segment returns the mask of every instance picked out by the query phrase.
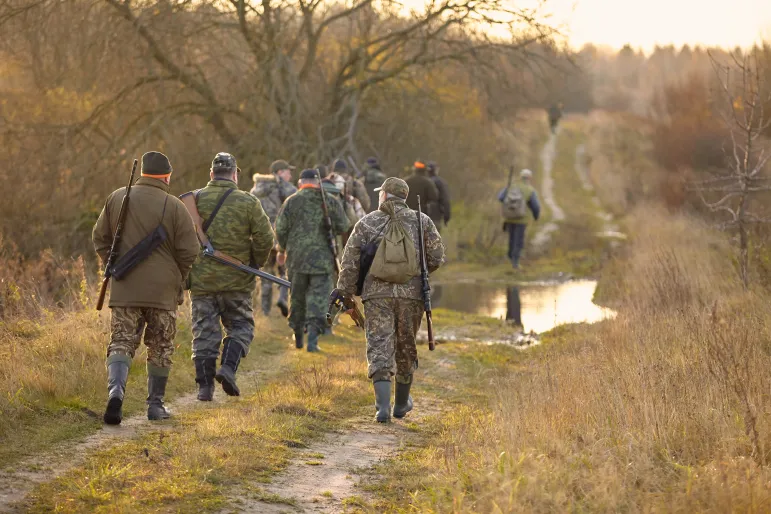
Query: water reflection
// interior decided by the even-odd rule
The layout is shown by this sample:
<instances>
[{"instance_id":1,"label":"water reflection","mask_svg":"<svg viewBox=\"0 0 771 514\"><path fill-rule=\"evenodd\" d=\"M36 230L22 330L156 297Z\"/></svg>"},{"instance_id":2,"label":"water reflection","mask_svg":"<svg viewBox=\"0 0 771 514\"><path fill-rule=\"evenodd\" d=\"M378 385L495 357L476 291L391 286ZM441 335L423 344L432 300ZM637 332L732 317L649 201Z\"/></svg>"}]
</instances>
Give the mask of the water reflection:
<instances>
[{"instance_id":1,"label":"water reflection","mask_svg":"<svg viewBox=\"0 0 771 514\"><path fill-rule=\"evenodd\" d=\"M516 325L523 326L526 331L545 332L561 324L585 322L593 323L616 315L614 311L595 305L592 300L597 284L594 280L576 280L558 284L504 287L494 284L484 283L435 285L432 296L433 306L506 320Z\"/></svg>"}]
</instances>

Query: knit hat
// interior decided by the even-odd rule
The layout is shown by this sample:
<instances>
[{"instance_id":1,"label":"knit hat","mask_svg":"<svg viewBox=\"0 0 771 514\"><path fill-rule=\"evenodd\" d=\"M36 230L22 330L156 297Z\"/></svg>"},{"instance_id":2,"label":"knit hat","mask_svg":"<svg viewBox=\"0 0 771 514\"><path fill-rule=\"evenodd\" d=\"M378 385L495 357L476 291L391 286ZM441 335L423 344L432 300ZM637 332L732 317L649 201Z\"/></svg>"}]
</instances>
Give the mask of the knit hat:
<instances>
[{"instance_id":1,"label":"knit hat","mask_svg":"<svg viewBox=\"0 0 771 514\"><path fill-rule=\"evenodd\" d=\"M379 167L379 162L377 158L375 157L369 157L366 159L366 163L368 166L375 167Z\"/></svg>"},{"instance_id":2,"label":"knit hat","mask_svg":"<svg viewBox=\"0 0 771 514\"><path fill-rule=\"evenodd\" d=\"M315 169L306 169L301 172L299 179L301 180L316 179L318 175L318 171Z\"/></svg>"},{"instance_id":3,"label":"knit hat","mask_svg":"<svg viewBox=\"0 0 771 514\"><path fill-rule=\"evenodd\" d=\"M531 178L533 174L534 173L530 170L528 169L522 169L520 173L520 177L524 179L527 178Z\"/></svg>"},{"instance_id":4,"label":"knit hat","mask_svg":"<svg viewBox=\"0 0 771 514\"><path fill-rule=\"evenodd\" d=\"M347 166L346 162L342 159L337 159L334 163L334 171L345 171L347 170Z\"/></svg>"},{"instance_id":5,"label":"knit hat","mask_svg":"<svg viewBox=\"0 0 771 514\"><path fill-rule=\"evenodd\" d=\"M146 152L142 157L141 175L159 179L168 177L173 172L172 167L167 157L162 153L154 151Z\"/></svg>"},{"instance_id":6,"label":"knit hat","mask_svg":"<svg viewBox=\"0 0 771 514\"><path fill-rule=\"evenodd\" d=\"M381 187L373 189L377 192L382 191L404 199L408 198L409 190L409 186L404 180L394 177L389 177L384 182Z\"/></svg>"}]
</instances>

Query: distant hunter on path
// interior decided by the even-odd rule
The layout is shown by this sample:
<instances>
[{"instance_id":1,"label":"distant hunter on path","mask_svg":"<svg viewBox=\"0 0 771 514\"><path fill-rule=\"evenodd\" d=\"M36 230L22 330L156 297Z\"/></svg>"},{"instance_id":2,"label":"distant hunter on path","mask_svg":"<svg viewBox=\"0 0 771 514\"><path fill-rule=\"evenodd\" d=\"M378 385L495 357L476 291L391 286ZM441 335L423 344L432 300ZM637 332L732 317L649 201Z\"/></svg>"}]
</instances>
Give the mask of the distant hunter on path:
<instances>
[{"instance_id":1,"label":"distant hunter on path","mask_svg":"<svg viewBox=\"0 0 771 514\"><path fill-rule=\"evenodd\" d=\"M406 204L410 191L406 181L391 176L379 189L379 209L367 215L356 224L343 253L342 267L335 293L349 299L358 294L357 287L360 273L366 273L360 295L365 307L368 374L373 383L378 422L388 422L391 417L391 379L395 376L396 388L393 416L401 419L414 407L410 393L414 372L418 367L416 338L424 312L424 305L419 264L419 230L417 216ZM425 235L426 264L429 272L437 270L445 261L445 247L435 225L424 213L421 217ZM362 271L360 261L362 248L374 244L378 246L369 272Z\"/></svg>"},{"instance_id":2,"label":"distant hunter on path","mask_svg":"<svg viewBox=\"0 0 771 514\"><path fill-rule=\"evenodd\" d=\"M291 182L293 166L284 160L277 160L270 165L270 175L253 174L254 186L250 193L260 200L262 208L268 216L274 229L276 218L281 207L286 199L298 190ZM261 304L263 314L267 316L271 312L274 285L271 281L261 278ZM277 245L271 250L269 258L264 267L264 271L273 272L274 268L278 267L278 276L286 279L286 269L284 263L277 263ZM288 303L289 289L283 286L279 286L279 296L276 304L284 317L288 317Z\"/></svg>"},{"instance_id":3,"label":"distant hunter on path","mask_svg":"<svg viewBox=\"0 0 771 514\"><path fill-rule=\"evenodd\" d=\"M104 416L105 423L115 425L122 421L122 407L130 365L143 336L147 351L147 370L148 380L147 415L150 420L167 419L170 415L163 402L172 360L176 330L177 308L183 298L183 285L199 252L199 245L190 215L180 200L168 193L172 168L166 156L158 152L149 152L142 155L141 176L131 188L117 262L114 266L109 305L111 309L111 334L107 352L108 388L108 402ZM110 194L93 230L94 247L102 262L107 262L121 206L128 188L121 188Z\"/></svg>"},{"instance_id":4,"label":"distant hunter on path","mask_svg":"<svg viewBox=\"0 0 771 514\"><path fill-rule=\"evenodd\" d=\"M563 113L563 105L560 101L560 103L550 105L548 112L549 124L552 135L556 133L556 129L561 118Z\"/></svg>"},{"instance_id":5,"label":"distant hunter on path","mask_svg":"<svg viewBox=\"0 0 771 514\"><path fill-rule=\"evenodd\" d=\"M513 169L510 173L508 185L503 190L499 192L498 199L502 204L503 230L508 232L509 238L508 256L514 268L519 269L521 255L525 245L525 235L529 219L528 209L532 214L534 220L538 220L540 213L540 206L537 195L531 184L532 172L528 169L523 169L520 173L520 181L512 182Z\"/></svg>"},{"instance_id":6,"label":"distant hunter on path","mask_svg":"<svg viewBox=\"0 0 771 514\"><path fill-rule=\"evenodd\" d=\"M190 292L192 303L193 356L198 387L198 400L209 401L213 400L215 378L228 396L240 396L240 391L236 383L236 374L241 358L246 356L254 336L254 322L252 304L252 294L255 288L255 276L211 259L201 257L194 263L190 276ZM269 219L258 200L249 193L239 190L237 184L239 172L235 158L227 153L218 153L213 160L208 185L194 193L199 216L204 220L204 230L212 246L234 258L253 267L260 267L265 263L274 245L274 235ZM215 373L217 359L220 353L222 345L221 366ZM226 333L223 340L222 327Z\"/></svg>"}]
</instances>

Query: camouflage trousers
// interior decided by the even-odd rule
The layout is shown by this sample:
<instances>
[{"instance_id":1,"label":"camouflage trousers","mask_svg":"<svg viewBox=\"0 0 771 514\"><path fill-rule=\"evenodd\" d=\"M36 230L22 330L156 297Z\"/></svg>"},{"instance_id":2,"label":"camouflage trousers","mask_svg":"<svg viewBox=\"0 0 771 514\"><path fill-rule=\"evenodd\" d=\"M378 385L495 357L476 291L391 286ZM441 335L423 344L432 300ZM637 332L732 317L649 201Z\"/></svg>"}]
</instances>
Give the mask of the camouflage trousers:
<instances>
[{"instance_id":1,"label":"camouflage trousers","mask_svg":"<svg viewBox=\"0 0 771 514\"><path fill-rule=\"evenodd\" d=\"M273 293L274 285L279 288L278 302L288 303L289 288L282 286L278 286L268 279L261 278L261 303L262 311L265 315L269 315L272 305ZM270 255L266 263L261 270L275 275L276 268L278 273L276 276L282 278L286 278L286 268L283 266L277 266L276 259L276 250L272 249Z\"/></svg>"},{"instance_id":2,"label":"camouflage trousers","mask_svg":"<svg viewBox=\"0 0 771 514\"><path fill-rule=\"evenodd\" d=\"M292 284L292 289L290 299L290 311L288 319L289 326L294 330L302 329L313 325L321 334L326 330L326 315L328 304L328 298L333 288L332 278L330 275L316 274L292 273L290 270L290 280Z\"/></svg>"},{"instance_id":3,"label":"camouflage trousers","mask_svg":"<svg viewBox=\"0 0 771 514\"><path fill-rule=\"evenodd\" d=\"M418 360L416 344L416 336L421 323L424 310L423 302L419 300L398 298L374 298L364 302L366 325L368 375L373 381L388 380L395 375L397 383L411 383L413 373L418 367Z\"/></svg>"},{"instance_id":4,"label":"camouflage trousers","mask_svg":"<svg viewBox=\"0 0 771 514\"><path fill-rule=\"evenodd\" d=\"M221 343L226 339L239 344L243 350L243 355L247 354L254 335L254 322L252 306L252 294L247 292L222 292L224 293L192 295L192 325L193 339L192 344L193 358L215 359L219 356ZM222 337L222 327L225 332L225 338Z\"/></svg>"},{"instance_id":5,"label":"camouflage trousers","mask_svg":"<svg viewBox=\"0 0 771 514\"><path fill-rule=\"evenodd\" d=\"M108 364L113 361L133 358L141 342L143 333L147 354L148 371L155 371L151 374L166 375L172 364L172 356L174 349L174 340L176 333L176 326L177 312L173 311L146 307L113 307L111 311L111 336L107 351L107 360Z\"/></svg>"}]
</instances>

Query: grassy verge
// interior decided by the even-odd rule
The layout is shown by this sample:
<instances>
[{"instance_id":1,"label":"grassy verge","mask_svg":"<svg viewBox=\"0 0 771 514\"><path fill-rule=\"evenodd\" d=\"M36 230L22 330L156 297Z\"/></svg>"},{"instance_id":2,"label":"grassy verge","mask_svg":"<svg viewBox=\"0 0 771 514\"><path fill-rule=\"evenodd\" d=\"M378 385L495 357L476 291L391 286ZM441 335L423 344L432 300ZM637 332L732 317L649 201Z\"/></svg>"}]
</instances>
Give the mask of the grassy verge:
<instances>
[{"instance_id":1,"label":"grassy verge","mask_svg":"<svg viewBox=\"0 0 771 514\"><path fill-rule=\"evenodd\" d=\"M92 433L101 428L106 392L105 352L109 337L109 311L99 314L92 310L55 315L51 313L36 321L22 319L0 324L0 414L4 420L0 427L0 437L6 444L0 445L0 467L10 466L26 456L36 454L60 443ZM194 371L191 359L191 328L188 304L180 309L173 366L167 390L167 401L195 391ZM143 344L132 362L123 413L129 416L144 412L146 395L145 348ZM265 349L259 342L263 337L276 338L286 330L261 318L256 321L256 333L261 334L253 348L254 357L245 359L243 366L244 372L256 368Z\"/></svg>"},{"instance_id":2,"label":"grassy verge","mask_svg":"<svg viewBox=\"0 0 771 514\"><path fill-rule=\"evenodd\" d=\"M323 342L325 352L320 355L281 350L287 342L274 339L263 345L258 344L248 360L261 359L273 378L261 384L257 391L237 399L223 399L219 390L220 401L178 414L172 422L173 430L159 429L94 454L82 465L54 481L41 486L29 497L29 512L155 512L159 510L181 512L216 512L229 504L227 492L234 486L262 482L286 466L290 459L313 439L339 425L340 421L371 408L371 392L366 377L361 345L361 332L339 326L339 335ZM273 502L291 503L291 499L266 498ZM252 485L253 492L259 496L260 487Z\"/></svg>"},{"instance_id":3,"label":"grassy verge","mask_svg":"<svg viewBox=\"0 0 771 514\"><path fill-rule=\"evenodd\" d=\"M369 507L378 512L459 512L670 511L691 512L762 511L768 509L771 449L771 398L767 393L771 383L765 370L771 363L768 328L771 324L765 293L745 294L730 272L731 258L724 238L688 216L656 217L654 207L632 212L627 223L635 235L619 272L620 317L594 325L563 326L546 335L543 344L523 353L503 346L468 344L441 345L436 355L427 355L426 364L443 367L445 389L435 388L449 409L434 422L415 426L417 442L377 470L384 479L368 486L380 499ZM467 316L443 316L439 310L436 323L471 323ZM501 327L482 323L477 329L495 331Z\"/></svg>"}]
</instances>

